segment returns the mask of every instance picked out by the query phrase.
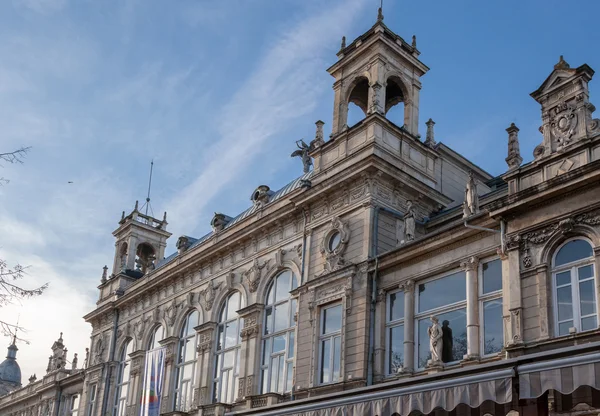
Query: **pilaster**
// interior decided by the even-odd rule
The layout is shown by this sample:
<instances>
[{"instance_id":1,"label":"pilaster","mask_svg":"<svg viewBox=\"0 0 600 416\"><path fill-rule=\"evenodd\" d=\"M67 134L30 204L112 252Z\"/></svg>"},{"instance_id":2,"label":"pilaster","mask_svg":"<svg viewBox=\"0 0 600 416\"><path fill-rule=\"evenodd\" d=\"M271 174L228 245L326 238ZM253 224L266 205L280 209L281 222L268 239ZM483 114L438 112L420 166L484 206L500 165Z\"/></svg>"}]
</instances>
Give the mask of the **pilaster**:
<instances>
[{"instance_id":1,"label":"pilaster","mask_svg":"<svg viewBox=\"0 0 600 416\"><path fill-rule=\"evenodd\" d=\"M212 354L215 343L214 337L216 331L217 323L209 321L195 327L199 341L197 349L198 353L197 365L196 380L196 387L197 391L194 392L194 400L200 406L211 404L211 392L213 369L213 358Z\"/></svg>"},{"instance_id":2,"label":"pilaster","mask_svg":"<svg viewBox=\"0 0 600 416\"><path fill-rule=\"evenodd\" d=\"M131 359L130 383L127 406L128 414L135 415L139 414L142 392L142 382L144 375L144 366L146 354L146 351L142 350L138 350L133 352L129 355Z\"/></svg>"},{"instance_id":3,"label":"pilaster","mask_svg":"<svg viewBox=\"0 0 600 416\"><path fill-rule=\"evenodd\" d=\"M258 360L260 345L259 345L261 330L261 319L264 308L264 304L255 303L237 311L238 315L243 319L244 325L240 334L242 339L242 343L240 357L240 366L239 383L237 397L238 401L244 400L246 396L258 394L255 390L258 385L260 360Z\"/></svg>"},{"instance_id":4,"label":"pilaster","mask_svg":"<svg viewBox=\"0 0 600 416\"><path fill-rule=\"evenodd\" d=\"M505 346L510 347L519 345L523 343L522 324L522 305L521 288L518 245L509 245L507 254L502 257L503 307L503 317Z\"/></svg>"},{"instance_id":5,"label":"pilaster","mask_svg":"<svg viewBox=\"0 0 600 416\"><path fill-rule=\"evenodd\" d=\"M169 375L173 374L173 371L177 355L177 348L179 341L179 337L175 336L171 336L159 341L160 345L166 348L165 361L165 370L164 374L167 375L164 381L161 408L161 413L165 412L173 407L173 401L172 392L173 388L172 384L174 380Z\"/></svg>"}]
</instances>

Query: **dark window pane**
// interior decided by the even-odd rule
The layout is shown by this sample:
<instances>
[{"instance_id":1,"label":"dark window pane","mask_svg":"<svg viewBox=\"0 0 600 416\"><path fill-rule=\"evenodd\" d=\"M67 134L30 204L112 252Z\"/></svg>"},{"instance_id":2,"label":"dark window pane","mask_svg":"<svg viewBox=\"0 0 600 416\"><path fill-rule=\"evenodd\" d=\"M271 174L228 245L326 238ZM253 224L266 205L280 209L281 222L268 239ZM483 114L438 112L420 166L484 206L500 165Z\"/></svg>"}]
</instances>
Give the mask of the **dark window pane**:
<instances>
[{"instance_id":1,"label":"dark window pane","mask_svg":"<svg viewBox=\"0 0 600 416\"><path fill-rule=\"evenodd\" d=\"M564 272L558 273L556 276L556 285L559 286L567 285L571 284L571 273L570 271L566 271Z\"/></svg>"},{"instance_id":2,"label":"dark window pane","mask_svg":"<svg viewBox=\"0 0 600 416\"><path fill-rule=\"evenodd\" d=\"M284 351L286 342L285 339L285 335L280 335L282 336L277 336L273 338L273 348L272 352L275 353L277 352Z\"/></svg>"},{"instance_id":3,"label":"dark window pane","mask_svg":"<svg viewBox=\"0 0 600 416\"><path fill-rule=\"evenodd\" d=\"M588 258L593 256L593 251L591 245L587 241L581 240L573 240L562 247L557 254L555 260L555 265L558 266L576 261L582 259Z\"/></svg>"},{"instance_id":4,"label":"dark window pane","mask_svg":"<svg viewBox=\"0 0 600 416\"><path fill-rule=\"evenodd\" d=\"M500 258L491 262L483 263L482 267L483 273L483 292L484 294L500 290L502 289L502 264Z\"/></svg>"},{"instance_id":5,"label":"dark window pane","mask_svg":"<svg viewBox=\"0 0 600 416\"><path fill-rule=\"evenodd\" d=\"M503 346L503 329L502 306L502 299L498 299L483 303L484 327L484 354L492 354L501 351Z\"/></svg>"},{"instance_id":6,"label":"dark window pane","mask_svg":"<svg viewBox=\"0 0 600 416\"><path fill-rule=\"evenodd\" d=\"M560 323L559 326L559 335L568 335L569 333L569 329L574 326L572 321L565 321L567 322Z\"/></svg>"},{"instance_id":7,"label":"dark window pane","mask_svg":"<svg viewBox=\"0 0 600 416\"><path fill-rule=\"evenodd\" d=\"M404 316L404 292L397 292L395 293L391 293L389 297L390 304L389 305L389 312L388 317L389 321L393 321L398 319L402 319Z\"/></svg>"},{"instance_id":8,"label":"dark window pane","mask_svg":"<svg viewBox=\"0 0 600 416\"><path fill-rule=\"evenodd\" d=\"M403 365L404 339L404 326L400 325L395 327L389 328L389 332L388 359L389 364L388 371L391 374L396 374Z\"/></svg>"},{"instance_id":9,"label":"dark window pane","mask_svg":"<svg viewBox=\"0 0 600 416\"><path fill-rule=\"evenodd\" d=\"M324 317L323 334L335 332L341 330L342 315L341 317L342 309L341 304L333 307L328 308L323 310Z\"/></svg>"},{"instance_id":10,"label":"dark window pane","mask_svg":"<svg viewBox=\"0 0 600 416\"><path fill-rule=\"evenodd\" d=\"M462 360L467 351L466 326L466 308L461 309L437 315L440 322L444 333L442 341L443 343L442 360L445 362L450 362ZM431 357L429 343L428 327L432 324L429 317L418 320L418 331L419 335L418 342L418 366L423 369Z\"/></svg>"},{"instance_id":11,"label":"dark window pane","mask_svg":"<svg viewBox=\"0 0 600 416\"><path fill-rule=\"evenodd\" d=\"M597 328L597 325L596 316L591 316L582 319L582 326L581 330L584 331L592 330Z\"/></svg>"},{"instance_id":12,"label":"dark window pane","mask_svg":"<svg viewBox=\"0 0 600 416\"><path fill-rule=\"evenodd\" d=\"M594 291L594 280L588 280L580 283L579 284L580 308L581 316L591 315L596 313L596 305Z\"/></svg>"},{"instance_id":13,"label":"dark window pane","mask_svg":"<svg viewBox=\"0 0 600 416\"><path fill-rule=\"evenodd\" d=\"M578 270L578 276L579 280L584 280L593 277L593 266L591 265L586 265L588 266L579 267Z\"/></svg>"},{"instance_id":14,"label":"dark window pane","mask_svg":"<svg viewBox=\"0 0 600 416\"><path fill-rule=\"evenodd\" d=\"M275 281L277 280L273 280L270 286L267 297L267 305L270 305L274 303L275 284Z\"/></svg>"},{"instance_id":15,"label":"dark window pane","mask_svg":"<svg viewBox=\"0 0 600 416\"><path fill-rule=\"evenodd\" d=\"M226 324L225 337L225 344L224 348L226 349L237 345L238 337L239 336L238 329L237 320Z\"/></svg>"},{"instance_id":16,"label":"dark window pane","mask_svg":"<svg viewBox=\"0 0 600 416\"><path fill-rule=\"evenodd\" d=\"M418 288L419 312L425 311L457 302L466 300L466 275L463 271L419 285Z\"/></svg>"},{"instance_id":17,"label":"dark window pane","mask_svg":"<svg viewBox=\"0 0 600 416\"><path fill-rule=\"evenodd\" d=\"M289 333L289 337L288 354L288 358L293 358L295 353L295 334L293 331Z\"/></svg>"},{"instance_id":18,"label":"dark window pane","mask_svg":"<svg viewBox=\"0 0 600 416\"><path fill-rule=\"evenodd\" d=\"M573 318L573 304L572 299L571 286L566 286L557 289L558 316L558 320L562 321Z\"/></svg>"},{"instance_id":19,"label":"dark window pane","mask_svg":"<svg viewBox=\"0 0 600 416\"><path fill-rule=\"evenodd\" d=\"M329 241L329 251L333 252L339 245L341 241L341 236L339 232L335 232L330 236Z\"/></svg>"}]
</instances>

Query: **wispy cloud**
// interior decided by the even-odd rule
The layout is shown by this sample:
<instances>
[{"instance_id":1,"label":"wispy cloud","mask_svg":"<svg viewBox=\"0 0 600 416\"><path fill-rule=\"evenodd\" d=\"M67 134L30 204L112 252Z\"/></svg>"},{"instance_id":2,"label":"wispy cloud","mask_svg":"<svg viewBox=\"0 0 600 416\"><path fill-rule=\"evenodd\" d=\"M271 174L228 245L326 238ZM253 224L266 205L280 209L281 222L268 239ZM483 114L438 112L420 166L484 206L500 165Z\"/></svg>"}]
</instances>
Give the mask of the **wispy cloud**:
<instances>
[{"instance_id":1,"label":"wispy cloud","mask_svg":"<svg viewBox=\"0 0 600 416\"><path fill-rule=\"evenodd\" d=\"M223 186L241 175L253 159L257 157L265 143L289 124L312 110L323 92L316 89L312 81L324 67L323 52L339 39L344 31L359 14L367 2L362 0L351 0L337 3L328 10L322 10L317 14L302 17L288 25L284 32L272 35L277 42L269 47L254 71L224 108L222 116L217 121L221 138L205 152L209 163L203 165L196 179L177 194L167 205L177 233L189 232L198 227L198 214ZM336 16L336 25L331 25L331 16Z\"/></svg>"},{"instance_id":2,"label":"wispy cloud","mask_svg":"<svg viewBox=\"0 0 600 416\"><path fill-rule=\"evenodd\" d=\"M37 13L46 14L55 12L60 10L64 8L67 4L67 0L13 0L13 4L18 7L22 7L28 9Z\"/></svg>"}]
</instances>

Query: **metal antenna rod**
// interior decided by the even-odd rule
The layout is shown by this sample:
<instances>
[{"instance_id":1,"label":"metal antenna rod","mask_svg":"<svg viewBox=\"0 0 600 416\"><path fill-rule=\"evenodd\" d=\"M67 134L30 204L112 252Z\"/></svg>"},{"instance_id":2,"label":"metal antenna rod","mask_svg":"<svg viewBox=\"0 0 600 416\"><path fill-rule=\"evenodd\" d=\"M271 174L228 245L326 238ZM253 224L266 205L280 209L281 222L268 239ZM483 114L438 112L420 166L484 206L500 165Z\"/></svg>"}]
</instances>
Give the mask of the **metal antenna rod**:
<instances>
[{"instance_id":1,"label":"metal antenna rod","mask_svg":"<svg viewBox=\"0 0 600 416\"><path fill-rule=\"evenodd\" d=\"M148 211L150 204L150 196L151 184L153 169L153 159L151 162L151 167L150 171L149 180L148 191L146 201L146 208L145 212L146 216L148 215Z\"/></svg>"}]
</instances>

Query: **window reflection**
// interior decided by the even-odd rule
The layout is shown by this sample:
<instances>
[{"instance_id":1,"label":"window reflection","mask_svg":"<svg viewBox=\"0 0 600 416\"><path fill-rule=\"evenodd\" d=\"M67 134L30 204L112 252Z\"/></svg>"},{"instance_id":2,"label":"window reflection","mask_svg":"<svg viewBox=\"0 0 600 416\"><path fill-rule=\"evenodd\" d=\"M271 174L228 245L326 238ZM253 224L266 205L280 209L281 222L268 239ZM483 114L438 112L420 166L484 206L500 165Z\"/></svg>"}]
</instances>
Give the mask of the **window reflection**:
<instances>
[{"instance_id":1,"label":"window reflection","mask_svg":"<svg viewBox=\"0 0 600 416\"><path fill-rule=\"evenodd\" d=\"M466 277L465 272L461 271L451 275L424 283L418 285L418 298L419 312L425 311L466 300Z\"/></svg>"},{"instance_id":2,"label":"window reflection","mask_svg":"<svg viewBox=\"0 0 600 416\"><path fill-rule=\"evenodd\" d=\"M466 307L460 309L436 315L442 324L443 336L443 340L442 361L446 363L462 360L467 351L466 314ZM428 361L431 357L429 342L428 328L431 324L429 317L425 317L418 320L418 366L422 368L426 367Z\"/></svg>"}]
</instances>

